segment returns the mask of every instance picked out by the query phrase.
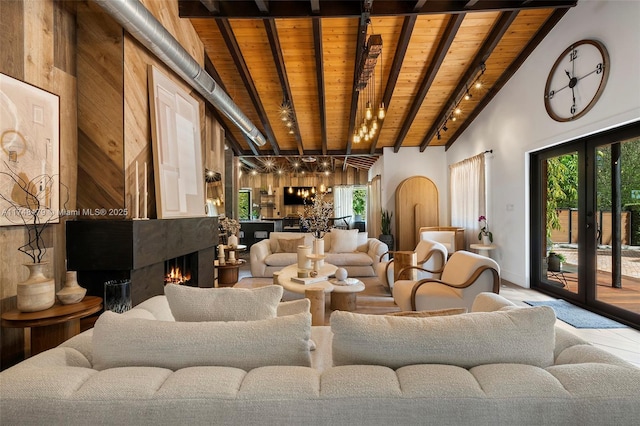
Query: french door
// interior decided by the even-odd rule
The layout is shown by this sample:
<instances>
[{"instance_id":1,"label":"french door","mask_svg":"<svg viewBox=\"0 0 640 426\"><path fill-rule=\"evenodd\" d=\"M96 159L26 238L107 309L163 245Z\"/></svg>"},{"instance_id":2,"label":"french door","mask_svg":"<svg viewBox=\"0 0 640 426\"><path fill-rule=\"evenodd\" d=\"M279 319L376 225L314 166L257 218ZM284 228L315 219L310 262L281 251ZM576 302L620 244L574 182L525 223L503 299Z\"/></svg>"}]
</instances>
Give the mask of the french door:
<instances>
[{"instance_id":1,"label":"french door","mask_svg":"<svg viewBox=\"0 0 640 426\"><path fill-rule=\"evenodd\" d=\"M533 154L531 160L531 267L532 287L572 302L640 329L640 122L577 140Z\"/></svg>"}]
</instances>

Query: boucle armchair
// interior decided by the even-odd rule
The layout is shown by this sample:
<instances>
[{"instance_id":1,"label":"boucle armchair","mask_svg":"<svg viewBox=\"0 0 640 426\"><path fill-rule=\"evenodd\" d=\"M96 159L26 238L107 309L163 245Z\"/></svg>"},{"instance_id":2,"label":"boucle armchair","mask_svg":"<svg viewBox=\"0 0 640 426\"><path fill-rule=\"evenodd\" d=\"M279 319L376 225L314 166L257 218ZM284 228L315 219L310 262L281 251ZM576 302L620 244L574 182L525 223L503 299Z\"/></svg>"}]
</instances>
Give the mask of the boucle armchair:
<instances>
[{"instance_id":1,"label":"boucle armchair","mask_svg":"<svg viewBox=\"0 0 640 426\"><path fill-rule=\"evenodd\" d=\"M416 266L420 267L417 274L419 280L427 278L440 278L441 273L448 256L447 248L442 244L436 241L428 240L420 240L415 249L417 259L419 259ZM393 259L385 262L383 257L391 252L387 252L380 256L380 262L376 267L376 272L378 277L381 282L388 290L392 290L394 285L394 263Z\"/></svg>"},{"instance_id":2,"label":"boucle armchair","mask_svg":"<svg viewBox=\"0 0 640 426\"><path fill-rule=\"evenodd\" d=\"M434 310L452 308L464 308L470 310L474 300L479 293L487 292L499 293L500 285L500 267L493 259L466 251L461 250L453 253L443 268L441 279L427 278L416 281L410 280L400 280L395 283L393 290L394 302L404 311Z\"/></svg>"}]
</instances>

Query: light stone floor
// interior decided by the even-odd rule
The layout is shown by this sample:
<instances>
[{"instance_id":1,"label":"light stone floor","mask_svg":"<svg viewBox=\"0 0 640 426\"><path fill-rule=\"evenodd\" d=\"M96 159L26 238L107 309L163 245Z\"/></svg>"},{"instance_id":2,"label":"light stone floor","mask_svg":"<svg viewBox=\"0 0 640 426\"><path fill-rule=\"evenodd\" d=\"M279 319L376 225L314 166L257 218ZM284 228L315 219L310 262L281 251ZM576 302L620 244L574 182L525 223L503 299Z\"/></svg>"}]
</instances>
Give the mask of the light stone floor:
<instances>
[{"instance_id":1,"label":"light stone floor","mask_svg":"<svg viewBox=\"0 0 640 426\"><path fill-rule=\"evenodd\" d=\"M559 320L556 325L579 336L593 345L616 355L623 359L640 367L640 331L629 327L617 329L578 329ZM500 294L514 303L527 306L522 302L525 300L551 300L553 298L534 290L525 288L508 283L502 285ZM248 261L239 271L239 279L246 277L251 277ZM248 259L248 253L244 258Z\"/></svg>"}]
</instances>

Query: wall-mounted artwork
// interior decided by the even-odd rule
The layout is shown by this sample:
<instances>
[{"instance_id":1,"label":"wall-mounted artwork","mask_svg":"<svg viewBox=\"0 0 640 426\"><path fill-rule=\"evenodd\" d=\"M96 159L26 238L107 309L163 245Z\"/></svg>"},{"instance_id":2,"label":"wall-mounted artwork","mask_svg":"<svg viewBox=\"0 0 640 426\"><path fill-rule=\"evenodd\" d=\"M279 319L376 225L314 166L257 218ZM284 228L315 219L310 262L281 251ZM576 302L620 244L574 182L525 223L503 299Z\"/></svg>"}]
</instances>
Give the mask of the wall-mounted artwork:
<instances>
[{"instance_id":1,"label":"wall-mounted artwork","mask_svg":"<svg viewBox=\"0 0 640 426\"><path fill-rule=\"evenodd\" d=\"M205 216L204 179L200 130L199 103L178 85L160 72L154 66L149 66L149 92L150 96L155 182L157 212L159 219L168 218Z\"/></svg>"},{"instance_id":2,"label":"wall-mounted artwork","mask_svg":"<svg viewBox=\"0 0 640 426\"><path fill-rule=\"evenodd\" d=\"M0 73L0 226L11 225L25 225L25 221L32 222L29 218L30 212L38 212L38 223L53 223L59 221L59 97L29 84Z\"/></svg>"}]
</instances>

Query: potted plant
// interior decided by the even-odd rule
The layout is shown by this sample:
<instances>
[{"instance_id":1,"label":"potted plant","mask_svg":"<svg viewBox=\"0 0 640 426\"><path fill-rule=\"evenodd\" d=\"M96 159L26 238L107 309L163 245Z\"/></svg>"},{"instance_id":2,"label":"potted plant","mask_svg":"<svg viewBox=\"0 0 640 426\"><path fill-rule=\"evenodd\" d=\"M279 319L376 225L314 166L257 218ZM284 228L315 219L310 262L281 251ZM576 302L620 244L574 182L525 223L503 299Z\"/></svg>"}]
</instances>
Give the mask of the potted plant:
<instances>
[{"instance_id":1,"label":"potted plant","mask_svg":"<svg viewBox=\"0 0 640 426\"><path fill-rule=\"evenodd\" d=\"M365 211L365 206L366 200L365 191L360 189L353 192L353 200L352 205L354 217L354 222L360 222L363 220L362 217Z\"/></svg>"},{"instance_id":2,"label":"potted plant","mask_svg":"<svg viewBox=\"0 0 640 426\"><path fill-rule=\"evenodd\" d=\"M478 235L478 239L481 240L484 245L489 245L494 242L493 241L493 236L492 232L489 231L488 223L486 217L487 216L481 215L478 220L483 226L482 226Z\"/></svg>"},{"instance_id":3,"label":"potted plant","mask_svg":"<svg viewBox=\"0 0 640 426\"><path fill-rule=\"evenodd\" d=\"M563 254L552 251L548 253L547 262L547 270L553 272L562 272L562 264L567 260Z\"/></svg>"},{"instance_id":4,"label":"potted plant","mask_svg":"<svg viewBox=\"0 0 640 426\"><path fill-rule=\"evenodd\" d=\"M53 193L54 185L58 185L58 179L54 176L46 174L38 175L31 179L23 172L19 172L13 169L5 162L5 171L0 171L4 186L12 189L10 194L0 194L0 200L4 201L7 207L3 209L2 215L10 222L24 226L27 231L27 242L17 249L30 258L31 262L23 264L29 269L29 277L24 281L17 284L17 309L23 312L33 312L48 309L55 303L55 280L44 276L44 269L48 263L43 260L47 250L44 240L44 232L48 225L57 220L59 213L53 211L47 200L48 195ZM63 204L64 212L68 199L68 190L67 199Z\"/></svg>"},{"instance_id":5,"label":"potted plant","mask_svg":"<svg viewBox=\"0 0 640 426\"><path fill-rule=\"evenodd\" d=\"M394 250L394 238L391 232L391 220L393 213L383 209L381 212L381 230L382 234L380 235L378 239L386 244L389 250L390 251Z\"/></svg>"}]
</instances>

